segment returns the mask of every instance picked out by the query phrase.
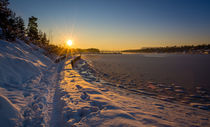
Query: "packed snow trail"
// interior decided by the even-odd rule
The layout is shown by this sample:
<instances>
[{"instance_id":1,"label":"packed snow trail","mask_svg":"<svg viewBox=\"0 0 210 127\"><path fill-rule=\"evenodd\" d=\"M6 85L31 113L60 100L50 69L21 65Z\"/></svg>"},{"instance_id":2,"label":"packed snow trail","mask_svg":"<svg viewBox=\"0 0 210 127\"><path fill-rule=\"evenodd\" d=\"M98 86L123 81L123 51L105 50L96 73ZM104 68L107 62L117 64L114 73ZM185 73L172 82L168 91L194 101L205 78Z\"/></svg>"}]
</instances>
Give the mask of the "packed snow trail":
<instances>
[{"instance_id":1,"label":"packed snow trail","mask_svg":"<svg viewBox=\"0 0 210 127\"><path fill-rule=\"evenodd\" d=\"M64 105L64 103L61 99L62 96L60 90L59 86L59 82L57 82L57 86L56 84L55 88L56 86L54 95L53 100L53 108L51 116L51 120L49 124L52 127L59 127L63 126L64 123L62 113L62 109ZM63 77L60 74L60 73L62 70L64 66L64 62L61 62L59 66L58 65L58 69L57 71L59 75L59 77L57 77L57 81L58 81Z\"/></svg>"},{"instance_id":2,"label":"packed snow trail","mask_svg":"<svg viewBox=\"0 0 210 127\"><path fill-rule=\"evenodd\" d=\"M59 83L60 85L59 91L62 96L60 101L63 101L64 105L62 112L62 126L89 126L93 127L98 126L137 126L135 127L144 126L173 127L182 126L199 126L206 127L210 126L210 113L206 111L195 108L189 107L155 99L145 96L141 95L137 95L126 90L111 86L107 83L96 78L89 73L84 69L80 74L75 70L71 67L70 60L67 60L61 73L62 77ZM86 63L80 63L80 67Z\"/></svg>"}]
</instances>

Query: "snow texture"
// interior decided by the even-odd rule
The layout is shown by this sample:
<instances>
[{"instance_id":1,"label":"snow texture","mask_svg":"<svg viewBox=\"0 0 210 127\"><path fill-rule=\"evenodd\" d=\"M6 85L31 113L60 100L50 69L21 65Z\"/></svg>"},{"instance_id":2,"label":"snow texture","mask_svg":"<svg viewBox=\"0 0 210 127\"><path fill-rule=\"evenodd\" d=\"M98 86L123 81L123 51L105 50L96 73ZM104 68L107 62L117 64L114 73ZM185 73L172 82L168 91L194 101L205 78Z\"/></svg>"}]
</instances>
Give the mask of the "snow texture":
<instances>
[{"instance_id":1,"label":"snow texture","mask_svg":"<svg viewBox=\"0 0 210 127\"><path fill-rule=\"evenodd\" d=\"M0 121L0 125L5 127L12 126L16 123L20 126L30 127L33 126L47 126L50 120L51 113L55 86L57 82L57 75L58 65L56 65L47 57L43 55L43 50L32 44L28 45L22 41L18 40L14 43L3 41L1 39L0 44L0 91L1 95L0 110L3 113L0 113L1 118L4 118ZM18 114L24 119L19 119ZM11 115L10 112L14 112L16 114ZM5 122L5 118L9 122Z\"/></svg>"},{"instance_id":2,"label":"snow texture","mask_svg":"<svg viewBox=\"0 0 210 127\"><path fill-rule=\"evenodd\" d=\"M11 127L20 125L22 124L18 123L22 121L22 116L19 111L19 109L8 100L5 96L1 95L0 96L0 114L3 114L1 115L0 116L0 121L1 125L8 126L6 127Z\"/></svg>"}]
</instances>

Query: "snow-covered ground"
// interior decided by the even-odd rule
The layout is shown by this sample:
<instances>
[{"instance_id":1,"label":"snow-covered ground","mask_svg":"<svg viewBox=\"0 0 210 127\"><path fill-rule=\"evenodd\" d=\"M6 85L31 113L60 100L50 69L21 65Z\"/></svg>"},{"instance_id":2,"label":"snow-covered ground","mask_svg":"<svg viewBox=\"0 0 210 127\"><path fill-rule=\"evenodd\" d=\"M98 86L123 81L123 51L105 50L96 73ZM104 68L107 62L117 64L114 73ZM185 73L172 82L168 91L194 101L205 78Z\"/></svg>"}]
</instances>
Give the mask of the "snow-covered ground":
<instances>
[{"instance_id":1,"label":"snow-covered ground","mask_svg":"<svg viewBox=\"0 0 210 127\"><path fill-rule=\"evenodd\" d=\"M195 127L199 126L206 127L210 126L210 112L200 109L159 100L152 98L147 95L138 95L131 91L110 85L109 83L95 77L84 68L81 67L87 64L83 61L78 62L78 68L72 68L71 63L71 59L67 59L56 64L47 57L42 54L43 50L33 45L28 45L20 41L13 43L9 43L4 41L0 41L0 125L5 127L10 126L24 126L28 127L39 126L50 126L54 127L75 126L93 126L91 127L100 126L152 126L165 127L190 126Z\"/></svg>"},{"instance_id":2,"label":"snow-covered ground","mask_svg":"<svg viewBox=\"0 0 210 127\"><path fill-rule=\"evenodd\" d=\"M59 69L59 65L57 65L47 57L43 55L43 50L39 48L34 45L28 45L22 41L18 41L14 43L7 42L1 40L0 43L0 119L0 125L5 127L10 126L45 126L49 124L53 102L54 90L57 83L57 77ZM13 112L18 112L14 114Z\"/></svg>"},{"instance_id":3,"label":"snow-covered ground","mask_svg":"<svg viewBox=\"0 0 210 127\"><path fill-rule=\"evenodd\" d=\"M67 126L75 125L83 127L84 126L93 126L91 127L100 126L152 126L166 127L175 126L173 127L182 126L210 126L210 113L207 111L185 106L172 103L151 98L145 95L137 95L126 90L118 87L111 86L107 83L99 79L97 79L85 70L83 70L81 74L78 73L79 71L74 70L69 63L71 61L66 61L66 64L62 73L63 78L60 83L61 90L63 93L62 99L65 103L63 110L64 120ZM80 67L86 63L80 63Z\"/></svg>"}]
</instances>

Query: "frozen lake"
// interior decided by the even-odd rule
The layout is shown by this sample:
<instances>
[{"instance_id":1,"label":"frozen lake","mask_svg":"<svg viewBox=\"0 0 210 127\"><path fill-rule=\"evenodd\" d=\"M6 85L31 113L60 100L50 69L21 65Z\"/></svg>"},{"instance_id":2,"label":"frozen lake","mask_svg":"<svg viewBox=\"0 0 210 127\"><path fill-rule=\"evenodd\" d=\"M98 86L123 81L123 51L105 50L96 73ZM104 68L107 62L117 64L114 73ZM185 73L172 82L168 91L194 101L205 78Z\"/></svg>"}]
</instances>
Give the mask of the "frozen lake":
<instances>
[{"instance_id":1,"label":"frozen lake","mask_svg":"<svg viewBox=\"0 0 210 127\"><path fill-rule=\"evenodd\" d=\"M137 86L142 86L146 84L144 83L151 82L160 83L168 85L176 85L181 86L189 91L194 91L195 87L201 87L206 90L210 91L210 55L190 54L99 54L95 55L83 55L82 58L86 60L97 72L98 76L111 82L127 85L133 84Z\"/></svg>"}]
</instances>

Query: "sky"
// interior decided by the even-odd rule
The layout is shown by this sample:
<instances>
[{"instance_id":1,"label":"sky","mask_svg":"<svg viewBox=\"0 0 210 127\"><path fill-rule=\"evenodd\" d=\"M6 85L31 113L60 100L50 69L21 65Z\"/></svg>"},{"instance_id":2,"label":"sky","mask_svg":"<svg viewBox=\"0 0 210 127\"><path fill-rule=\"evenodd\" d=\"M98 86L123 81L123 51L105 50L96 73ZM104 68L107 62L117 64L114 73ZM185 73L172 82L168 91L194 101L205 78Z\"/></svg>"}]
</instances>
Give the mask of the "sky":
<instances>
[{"instance_id":1,"label":"sky","mask_svg":"<svg viewBox=\"0 0 210 127\"><path fill-rule=\"evenodd\" d=\"M72 48L98 48L102 50L113 50L136 49L147 47L183 45L202 44L210 44L210 0L10 0L10 8L18 14L16 15L23 17L27 26L29 16L34 16L38 18L38 23L39 27L42 31L46 32L52 44L65 45L68 39L73 41Z\"/></svg>"}]
</instances>

